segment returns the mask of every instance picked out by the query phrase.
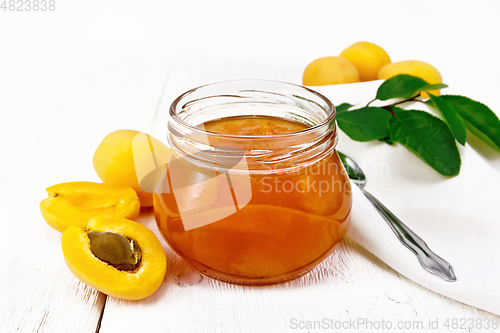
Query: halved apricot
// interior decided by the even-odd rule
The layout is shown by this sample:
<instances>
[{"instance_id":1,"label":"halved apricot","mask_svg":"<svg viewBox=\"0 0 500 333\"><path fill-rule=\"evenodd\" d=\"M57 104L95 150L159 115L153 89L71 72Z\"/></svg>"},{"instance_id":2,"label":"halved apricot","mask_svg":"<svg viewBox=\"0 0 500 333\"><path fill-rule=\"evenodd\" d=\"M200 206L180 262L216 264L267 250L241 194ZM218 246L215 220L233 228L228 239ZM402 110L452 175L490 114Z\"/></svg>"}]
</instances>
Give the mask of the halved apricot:
<instances>
[{"instance_id":1,"label":"halved apricot","mask_svg":"<svg viewBox=\"0 0 500 333\"><path fill-rule=\"evenodd\" d=\"M85 229L90 219L96 216L110 216L134 219L138 216L140 209L140 204L139 199L135 191L131 188L126 186L87 182L69 182L52 186L47 189L49 198L43 200L40 206L43 217L50 226L57 230L63 232L67 227L75 225Z\"/></svg>"},{"instance_id":2,"label":"halved apricot","mask_svg":"<svg viewBox=\"0 0 500 333\"><path fill-rule=\"evenodd\" d=\"M63 233L61 242L65 260L69 268L78 279L97 290L114 297L123 299L136 300L147 297L156 291L163 281L166 271L166 256L160 243L152 231L141 224L124 218L108 217L99 216L91 219L85 229L77 226L70 226Z\"/></svg>"}]
</instances>

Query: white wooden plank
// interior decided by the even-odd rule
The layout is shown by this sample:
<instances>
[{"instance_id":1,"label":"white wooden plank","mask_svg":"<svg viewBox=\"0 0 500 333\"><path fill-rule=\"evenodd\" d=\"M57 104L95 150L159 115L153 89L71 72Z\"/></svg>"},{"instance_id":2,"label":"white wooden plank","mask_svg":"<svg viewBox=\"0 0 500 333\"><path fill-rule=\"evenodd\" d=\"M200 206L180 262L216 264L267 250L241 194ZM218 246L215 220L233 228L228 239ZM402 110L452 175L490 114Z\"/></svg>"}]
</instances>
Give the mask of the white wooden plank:
<instances>
[{"instance_id":1,"label":"white wooden plank","mask_svg":"<svg viewBox=\"0 0 500 333\"><path fill-rule=\"evenodd\" d=\"M98 180L90 164L93 151L104 135L118 128L148 129L166 71L140 60L122 67L114 63L118 52L110 58L109 69L85 58L77 59L89 63L59 64L60 57L44 70L45 63L40 60L34 66L28 63L34 59L25 52L26 69L2 67L1 81L0 120L0 196L2 208L3 246L8 255L0 267L0 331L81 332L94 331L104 298L73 278L62 261L58 233L45 226L37 208L39 202L45 195L43 188L58 182L76 180ZM235 332L275 332L290 331L290 319L309 320L332 318L336 320L360 318L394 320L421 320L453 318L491 319L496 317L432 293L397 275L385 265L355 244L347 242L310 274L290 283L272 287L252 288L229 285L205 278L196 285L180 287L175 283L177 277L190 269L164 246L169 258L169 272L160 290L150 298L139 302L126 302L108 298L100 331ZM356 6L335 11L340 14L330 22L332 10L323 10L316 19L317 7L303 7L299 17L288 16L288 28L295 28L286 38L291 47L290 58L299 59L293 68L280 69L283 62L275 61L274 66L255 61L246 68L251 74L238 71L243 52L252 51L243 46L225 59L233 58L222 68L195 68L184 81L173 75L166 92L173 97L184 90L200 84L223 79L257 77L299 82L302 67L315 57L336 54L357 36L392 44L391 55L395 61L410 57L428 60L442 70L447 83L458 88L455 92L470 95L492 106L498 85L489 77L498 77L498 68L491 68L495 52L479 36L484 36L483 25L496 32L498 23L492 19L484 19L484 15L495 15L483 1L475 12L484 14L477 29L464 24L474 13L473 8L452 9L459 19L453 28L457 39L445 41L439 33L427 34L427 45L446 45L451 52L430 52L434 47L419 47L411 37L405 42L391 34L381 34L395 23L407 24L411 8L403 8L390 20L380 21L372 11L358 12ZM335 27L345 26L352 18L342 12L356 12L363 17L357 20L365 22L372 16L385 26L367 32L364 25L352 34L334 33ZM473 71L447 64L468 64L470 58L475 57L479 45L486 60L476 63ZM421 20L417 15L432 15L432 22L440 22L440 13L425 11L410 17L414 20ZM192 62L204 56L204 48L193 44ZM156 231L151 213L146 212L139 220ZM169 33L179 27L175 21L164 19L164 14L159 11L154 15L170 25ZM308 23L294 24L309 16L315 31L305 29ZM25 28L23 37L37 38L43 33L33 34L32 29ZM249 26L246 36L255 36L255 26ZM13 29L0 29L9 32L10 40L17 39ZM191 36L198 36L198 28L192 24ZM439 32L441 26L432 24L429 28ZM239 38L240 46L249 44L245 38ZM265 26L258 36L269 35ZM252 47L256 54L268 52ZM450 54L457 58L457 62L449 62ZM491 155L493 162L498 163L498 155ZM21 16L9 16L10 23ZM51 50L55 54L61 53L62 48ZM94 55L95 49L88 49L87 54ZM228 36L220 33L219 42ZM185 37L176 33L177 41ZM265 44L272 49L271 39ZM136 6L128 9L135 14ZM480 328L471 332L488 331ZM224 32L227 27L218 26Z\"/></svg>"}]
</instances>

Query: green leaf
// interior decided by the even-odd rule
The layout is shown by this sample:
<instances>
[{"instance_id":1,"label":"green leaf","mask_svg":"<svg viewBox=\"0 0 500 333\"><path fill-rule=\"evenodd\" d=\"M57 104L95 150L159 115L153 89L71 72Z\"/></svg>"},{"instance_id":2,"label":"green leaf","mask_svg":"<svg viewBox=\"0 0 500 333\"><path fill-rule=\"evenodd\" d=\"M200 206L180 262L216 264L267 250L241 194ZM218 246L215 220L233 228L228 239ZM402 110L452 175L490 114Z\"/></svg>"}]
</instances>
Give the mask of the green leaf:
<instances>
[{"instance_id":1,"label":"green leaf","mask_svg":"<svg viewBox=\"0 0 500 333\"><path fill-rule=\"evenodd\" d=\"M335 106L336 112L337 115L341 113L345 112L354 105L348 103L344 103L337 106Z\"/></svg>"},{"instance_id":2,"label":"green leaf","mask_svg":"<svg viewBox=\"0 0 500 333\"><path fill-rule=\"evenodd\" d=\"M448 95L444 95L440 98L447 101L462 117L465 122L466 127L473 133L493 148L500 151L500 121L499 119L488 106L463 96Z\"/></svg>"},{"instance_id":3,"label":"green leaf","mask_svg":"<svg viewBox=\"0 0 500 333\"><path fill-rule=\"evenodd\" d=\"M446 176L454 176L459 174L461 162L459 153L455 143L455 140L448 126L440 119L424 111L408 110L406 112L400 113L396 117L392 117L389 121L391 136L392 140L400 143L427 163L439 173Z\"/></svg>"},{"instance_id":4,"label":"green leaf","mask_svg":"<svg viewBox=\"0 0 500 333\"><path fill-rule=\"evenodd\" d=\"M404 109L394 106L393 107L392 105L391 110L397 115L402 112L406 112L406 109Z\"/></svg>"},{"instance_id":5,"label":"green leaf","mask_svg":"<svg viewBox=\"0 0 500 333\"><path fill-rule=\"evenodd\" d=\"M448 87L448 85L441 83L437 84L429 84L421 88L420 88L418 92L432 90L443 89Z\"/></svg>"},{"instance_id":6,"label":"green leaf","mask_svg":"<svg viewBox=\"0 0 500 333\"><path fill-rule=\"evenodd\" d=\"M405 99L413 97L418 89L427 85L427 82L420 78L405 74L401 74L388 79L378 88L376 98L380 100L386 100L399 97Z\"/></svg>"},{"instance_id":7,"label":"green leaf","mask_svg":"<svg viewBox=\"0 0 500 333\"><path fill-rule=\"evenodd\" d=\"M440 112L449 126L456 140L462 145L464 145L466 141L466 129L464 121L461 115L457 111L454 107L441 97L429 94L430 99L434 105Z\"/></svg>"},{"instance_id":8,"label":"green leaf","mask_svg":"<svg viewBox=\"0 0 500 333\"><path fill-rule=\"evenodd\" d=\"M376 98L380 100L386 100L394 98L399 98L408 99L418 94L420 91L445 88L448 86L445 84L429 84L422 79L417 77L405 74L401 74L391 78L387 80L378 88Z\"/></svg>"},{"instance_id":9,"label":"green leaf","mask_svg":"<svg viewBox=\"0 0 500 333\"><path fill-rule=\"evenodd\" d=\"M372 107L365 107L363 108L338 114L336 118L338 124L341 130L345 132L351 139L358 141L368 141L390 137L390 132L388 122L392 116L388 110L382 108Z\"/></svg>"},{"instance_id":10,"label":"green leaf","mask_svg":"<svg viewBox=\"0 0 500 333\"><path fill-rule=\"evenodd\" d=\"M393 145L394 142L389 138L386 138L382 139L378 139L378 141L384 142L390 145Z\"/></svg>"}]
</instances>

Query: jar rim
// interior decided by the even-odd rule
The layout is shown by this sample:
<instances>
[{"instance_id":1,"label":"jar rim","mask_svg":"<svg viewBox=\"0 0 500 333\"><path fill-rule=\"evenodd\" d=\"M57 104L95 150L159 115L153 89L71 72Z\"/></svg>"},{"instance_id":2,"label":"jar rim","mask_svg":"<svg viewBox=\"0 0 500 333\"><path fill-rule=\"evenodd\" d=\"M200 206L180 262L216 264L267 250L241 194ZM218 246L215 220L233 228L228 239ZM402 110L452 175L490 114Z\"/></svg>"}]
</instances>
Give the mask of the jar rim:
<instances>
[{"instance_id":1,"label":"jar rim","mask_svg":"<svg viewBox=\"0 0 500 333\"><path fill-rule=\"evenodd\" d=\"M176 98L171 104L169 110L169 114L171 119L189 130L200 134L215 135L219 137L231 139L244 139L252 140L295 137L309 134L325 126L329 126L336 119L336 109L332 102L328 98L314 90L301 85L276 80L254 79L238 79L236 80L230 80L214 82L196 87L185 92ZM179 103L183 98L200 89L211 86L215 86L220 84L233 83L249 83L253 82L260 83L264 82L280 84L280 85L297 87L315 95L324 101L328 109L326 110L327 116L324 120L314 125L300 131L282 134L262 135L244 135L228 134L209 131L190 124L179 117L176 108ZM318 103L314 101L307 100L316 104ZM217 95L221 97L225 95Z\"/></svg>"}]
</instances>

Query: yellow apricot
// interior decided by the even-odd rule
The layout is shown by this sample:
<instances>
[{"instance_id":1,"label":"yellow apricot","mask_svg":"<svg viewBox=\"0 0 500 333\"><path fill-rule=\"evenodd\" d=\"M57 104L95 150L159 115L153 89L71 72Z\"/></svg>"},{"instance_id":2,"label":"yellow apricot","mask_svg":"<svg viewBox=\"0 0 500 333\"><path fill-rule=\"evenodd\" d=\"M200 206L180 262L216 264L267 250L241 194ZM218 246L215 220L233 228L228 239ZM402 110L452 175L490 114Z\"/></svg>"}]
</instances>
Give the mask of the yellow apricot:
<instances>
[{"instance_id":1,"label":"yellow apricot","mask_svg":"<svg viewBox=\"0 0 500 333\"><path fill-rule=\"evenodd\" d=\"M360 80L364 82L365 81L376 80L378 73L382 67L391 62L391 59L384 49L377 45L366 41L362 41L352 45L342 51L339 56L345 58L355 66L358 71Z\"/></svg>"},{"instance_id":2,"label":"yellow apricot","mask_svg":"<svg viewBox=\"0 0 500 333\"><path fill-rule=\"evenodd\" d=\"M136 300L147 297L156 291L163 281L167 267L166 256L160 243L152 231L139 223L122 218L106 217L96 217L91 219L86 227L71 226L64 231L61 241L64 257L67 265L75 276L83 282L97 290L114 297L123 299ZM137 264L128 268L120 263L129 252L135 254L134 260ZM133 250L124 248L119 244L120 240L125 242L125 248L128 243ZM100 235L109 236L93 245L96 240L95 234L99 240Z\"/></svg>"},{"instance_id":3,"label":"yellow apricot","mask_svg":"<svg viewBox=\"0 0 500 333\"><path fill-rule=\"evenodd\" d=\"M158 168L165 165L168 161L171 151L168 147L158 140L148 134L132 130L118 130L108 134L97 148L93 157L93 164L96 171L101 180L106 183L124 185L132 187L138 194L142 207L147 207L152 206L153 202L152 195L154 191L154 184L149 183L145 186L142 182L149 174Z\"/></svg>"},{"instance_id":4,"label":"yellow apricot","mask_svg":"<svg viewBox=\"0 0 500 333\"><path fill-rule=\"evenodd\" d=\"M401 74L406 74L418 77L430 84L435 84L442 83L442 79L441 75L436 68L429 64L421 61L401 61L399 62L391 63L385 66L379 71L378 75L378 79L388 79L394 76ZM430 93L436 96L440 96L440 90L431 90ZM421 97L429 98L427 93L423 92Z\"/></svg>"},{"instance_id":5,"label":"yellow apricot","mask_svg":"<svg viewBox=\"0 0 500 333\"><path fill-rule=\"evenodd\" d=\"M303 85L315 86L350 83L359 82L359 75L355 66L344 58L340 57L331 56L329 57L324 57L316 59L307 66L303 74Z\"/></svg>"},{"instance_id":6,"label":"yellow apricot","mask_svg":"<svg viewBox=\"0 0 500 333\"><path fill-rule=\"evenodd\" d=\"M86 182L69 182L52 186L46 189L49 197L41 202L40 207L43 217L48 224L55 229L62 232L70 226L75 225L84 228L90 219L96 216L111 216L122 217L130 219L135 219L138 215L140 211L140 204L139 199L136 193L132 188L120 185Z\"/></svg>"}]
</instances>

